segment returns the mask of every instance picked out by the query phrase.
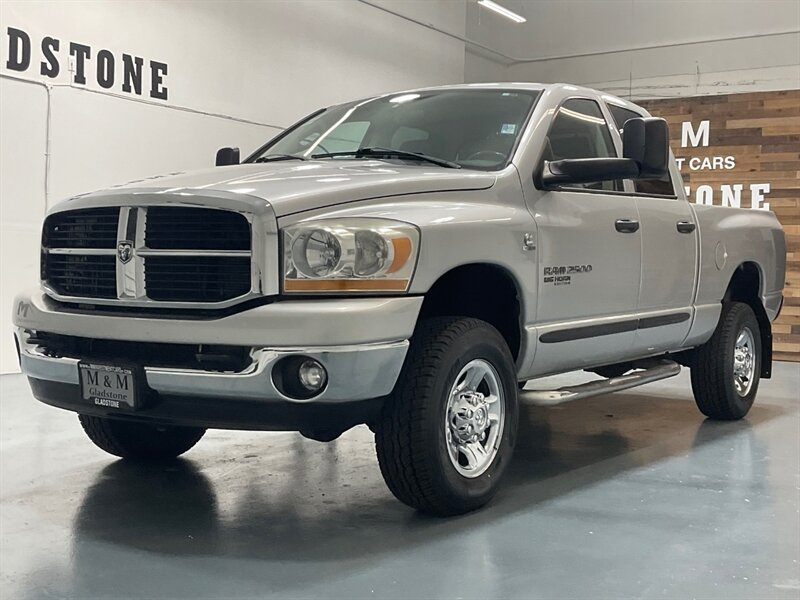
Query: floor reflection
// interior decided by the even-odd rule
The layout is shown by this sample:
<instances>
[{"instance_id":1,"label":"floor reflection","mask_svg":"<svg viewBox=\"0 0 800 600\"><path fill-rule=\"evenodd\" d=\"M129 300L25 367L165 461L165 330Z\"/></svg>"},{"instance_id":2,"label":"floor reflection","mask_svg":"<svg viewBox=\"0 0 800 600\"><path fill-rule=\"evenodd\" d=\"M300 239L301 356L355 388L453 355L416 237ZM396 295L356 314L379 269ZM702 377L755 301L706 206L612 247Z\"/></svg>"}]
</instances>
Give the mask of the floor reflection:
<instances>
[{"instance_id":1,"label":"floor reflection","mask_svg":"<svg viewBox=\"0 0 800 600\"><path fill-rule=\"evenodd\" d=\"M765 384L751 413L741 422L706 422L691 402L688 374L648 387L552 407L522 406L517 450L501 492L488 507L471 515L445 520L420 516L393 499L380 477L371 432L361 426L327 446L296 435L214 431L183 459L160 465L136 466L106 456L84 439L73 415L35 403L22 377L0 378L2 535L0 559L3 598L121 598L163 597L191 599L229 597L268 598L529 598L535 593L548 598L639 597L796 597L799 519L796 483L800 447L796 365L777 364L778 378Z\"/></svg>"},{"instance_id":2,"label":"floor reflection","mask_svg":"<svg viewBox=\"0 0 800 600\"><path fill-rule=\"evenodd\" d=\"M739 489L761 479L752 471L765 468L764 453L749 433L752 426L772 417L779 408L756 406L747 421L728 423L703 421L684 401L624 394L553 407L523 406L517 450L501 494L487 509L461 518L442 520L418 515L396 502L384 488L372 456L371 435L363 427L330 444L320 444L295 436L285 438L285 447L271 448L269 442L255 452L225 460L226 468L205 470L191 456L160 466L136 466L118 460L103 468L85 494L74 519L75 539L91 539L169 555L216 555L304 561L336 561L349 558L366 558L493 520L643 465L683 454L721 437L732 435L736 445L728 485L731 499L751 491ZM220 445L217 450L232 455L239 448Z\"/></svg>"},{"instance_id":3,"label":"floor reflection","mask_svg":"<svg viewBox=\"0 0 800 600\"><path fill-rule=\"evenodd\" d=\"M108 465L100 471L94 483L88 488L75 517L73 526L77 537L88 535L94 538L167 554L190 554L214 552L219 546L221 523L214 486L192 461L179 458L164 465L138 465L119 460Z\"/></svg>"}]
</instances>

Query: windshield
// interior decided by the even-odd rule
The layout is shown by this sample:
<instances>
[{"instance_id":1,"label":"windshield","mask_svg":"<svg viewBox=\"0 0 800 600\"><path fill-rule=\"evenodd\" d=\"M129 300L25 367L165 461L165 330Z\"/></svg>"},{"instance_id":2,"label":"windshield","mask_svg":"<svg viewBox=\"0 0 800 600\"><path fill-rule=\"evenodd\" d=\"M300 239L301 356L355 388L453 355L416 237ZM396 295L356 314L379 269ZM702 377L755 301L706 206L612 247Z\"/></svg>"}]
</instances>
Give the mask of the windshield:
<instances>
[{"instance_id":1,"label":"windshield","mask_svg":"<svg viewBox=\"0 0 800 600\"><path fill-rule=\"evenodd\" d=\"M468 169L493 170L505 167L539 92L524 90L460 90L424 91L386 96L330 108L302 123L254 155L250 160L274 156L336 159L330 154L355 153L360 149L386 149L419 154L451 162ZM372 152L358 158L373 157L379 154ZM416 160L412 157L401 156L401 160Z\"/></svg>"}]
</instances>

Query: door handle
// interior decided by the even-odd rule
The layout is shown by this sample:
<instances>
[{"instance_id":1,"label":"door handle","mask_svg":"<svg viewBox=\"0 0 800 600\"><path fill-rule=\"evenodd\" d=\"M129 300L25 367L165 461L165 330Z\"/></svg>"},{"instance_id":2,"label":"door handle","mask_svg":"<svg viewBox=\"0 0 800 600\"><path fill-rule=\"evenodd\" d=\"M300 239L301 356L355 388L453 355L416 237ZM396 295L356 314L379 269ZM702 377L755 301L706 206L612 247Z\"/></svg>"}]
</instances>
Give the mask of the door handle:
<instances>
[{"instance_id":1,"label":"door handle","mask_svg":"<svg viewBox=\"0 0 800 600\"><path fill-rule=\"evenodd\" d=\"M678 221L676 225L677 231L681 233L685 233L686 234L694 232L696 228L696 224L692 222L688 221Z\"/></svg>"},{"instance_id":2,"label":"door handle","mask_svg":"<svg viewBox=\"0 0 800 600\"><path fill-rule=\"evenodd\" d=\"M617 219L615 222L615 227L618 232L625 233L633 233L638 231L640 225L638 220L626 219Z\"/></svg>"}]
</instances>

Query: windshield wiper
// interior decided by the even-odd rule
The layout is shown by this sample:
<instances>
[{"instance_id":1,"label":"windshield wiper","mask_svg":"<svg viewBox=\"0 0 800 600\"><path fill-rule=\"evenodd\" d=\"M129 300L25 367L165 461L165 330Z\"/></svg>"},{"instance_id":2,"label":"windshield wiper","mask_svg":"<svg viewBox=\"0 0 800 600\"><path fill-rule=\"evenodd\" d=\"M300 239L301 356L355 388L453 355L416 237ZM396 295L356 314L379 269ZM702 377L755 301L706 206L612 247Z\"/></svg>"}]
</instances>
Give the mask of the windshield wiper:
<instances>
[{"instance_id":1,"label":"windshield wiper","mask_svg":"<svg viewBox=\"0 0 800 600\"><path fill-rule=\"evenodd\" d=\"M257 158L254 162L259 163L292 160L298 160L302 161L309 160L305 157L300 155L290 154L271 154Z\"/></svg>"},{"instance_id":2,"label":"windshield wiper","mask_svg":"<svg viewBox=\"0 0 800 600\"><path fill-rule=\"evenodd\" d=\"M403 159L418 160L428 162L439 166L458 169L462 168L460 165L454 162L420 153L408 151L376 147L364 147L353 151L333 152L311 155L313 159L343 156L353 156L357 158L372 157L382 157L386 158L395 157Z\"/></svg>"}]
</instances>

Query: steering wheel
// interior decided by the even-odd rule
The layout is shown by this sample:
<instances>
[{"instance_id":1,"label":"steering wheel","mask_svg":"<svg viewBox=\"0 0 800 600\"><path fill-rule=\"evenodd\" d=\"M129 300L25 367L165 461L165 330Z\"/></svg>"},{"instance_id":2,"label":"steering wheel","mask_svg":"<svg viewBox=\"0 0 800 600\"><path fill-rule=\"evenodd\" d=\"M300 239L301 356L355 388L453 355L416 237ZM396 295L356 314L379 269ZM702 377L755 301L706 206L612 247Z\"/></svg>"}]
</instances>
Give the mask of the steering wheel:
<instances>
[{"instance_id":1,"label":"steering wheel","mask_svg":"<svg viewBox=\"0 0 800 600\"><path fill-rule=\"evenodd\" d=\"M491 160L493 159L485 158L481 159L481 156L491 156L499 162L505 162L507 157L504 153L497 151L486 150L482 150L474 153L468 156L465 160Z\"/></svg>"}]
</instances>

